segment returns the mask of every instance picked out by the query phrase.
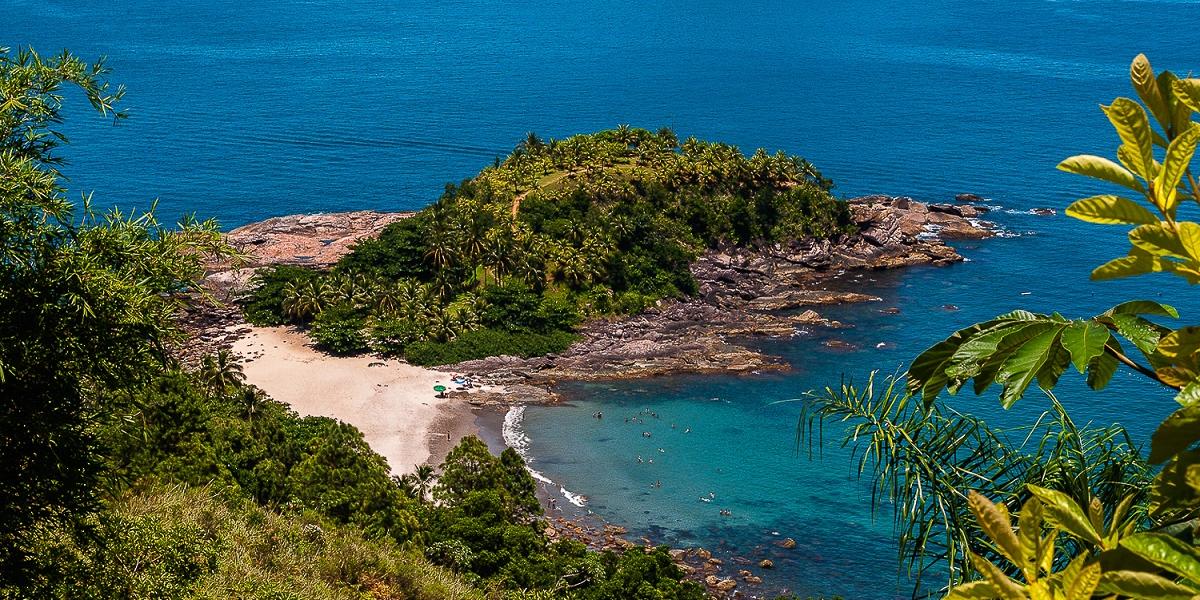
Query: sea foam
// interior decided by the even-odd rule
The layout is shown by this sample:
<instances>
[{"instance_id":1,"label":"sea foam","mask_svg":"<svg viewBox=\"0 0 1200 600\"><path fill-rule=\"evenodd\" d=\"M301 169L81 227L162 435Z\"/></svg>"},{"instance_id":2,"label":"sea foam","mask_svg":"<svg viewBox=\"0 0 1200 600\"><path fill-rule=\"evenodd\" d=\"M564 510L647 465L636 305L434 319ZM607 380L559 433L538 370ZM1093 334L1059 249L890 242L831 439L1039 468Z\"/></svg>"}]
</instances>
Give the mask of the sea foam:
<instances>
[{"instance_id":1,"label":"sea foam","mask_svg":"<svg viewBox=\"0 0 1200 600\"><path fill-rule=\"evenodd\" d=\"M532 460L528 453L530 440L522 426L525 410L525 406L513 406L505 415L502 427L502 437L505 444L522 456L526 463L526 468L534 479L547 485L556 487L565 499L572 504L581 508L586 505L586 498L565 488L530 466Z\"/></svg>"}]
</instances>

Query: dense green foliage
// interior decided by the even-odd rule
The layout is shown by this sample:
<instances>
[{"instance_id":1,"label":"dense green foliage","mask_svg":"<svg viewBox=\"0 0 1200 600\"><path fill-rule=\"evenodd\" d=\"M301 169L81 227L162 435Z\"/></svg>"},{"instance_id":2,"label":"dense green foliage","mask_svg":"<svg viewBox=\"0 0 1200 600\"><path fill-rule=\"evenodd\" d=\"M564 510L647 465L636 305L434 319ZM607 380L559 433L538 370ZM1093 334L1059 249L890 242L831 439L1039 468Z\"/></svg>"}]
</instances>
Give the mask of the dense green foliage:
<instances>
[{"instance_id":1,"label":"dense green foliage","mask_svg":"<svg viewBox=\"0 0 1200 600\"><path fill-rule=\"evenodd\" d=\"M450 185L436 203L412 217L390 225L375 239L363 241L328 274L282 268L260 274L258 289L244 301L248 318L259 324L311 324L314 341L332 353L352 353L367 350L403 356L425 365L500 354L537 355L561 350L570 339L555 333L569 331L582 319L600 315L636 313L662 299L693 294L697 288L688 266L703 250L726 245L748 245L843 234L852 228L848 208L829 194L830 185L807 161L780 153L771 156L761 149L749 157L733 146L689 139L680 144L672 131L622 128L545 142L531 134L510 156L458 185ZM492 330L488 334L464 335L479 330ZM524 334L557 334L541 338Z\"/></svg>"},{"instance_id":2,"label":"dense green foliage","mask_svg":"<svg viewBox=\"0 0 1200 600\"><path fill-rule=\"evenodd\" d=\"M183 369L165 349L180 335L174 320L181 293L195 287L206 254L228 255L214 224L186 222L174 229L162 227L151 216L77 214L66 198L55 150L66 139L51 128L61 122L62 87L77 86L98 110L108 115L122 94L108 90L102 64L88 66L68 54L46 61L32 52L0 50L0 516L0 598L484 598L702 598L702 586L684 582L664 550L592 553L580 545L546 540L533 482L520 456L510 450L496 458L479 439L469 438L449 454L439 479L429 466L398 479L355 427L326 418L302 418L245 383L240 365L227 351L208 357L194 372ZM266 285L248 309L269 317L273 297L293 311L306 311L284 289L312 281L343 300L310 314L325 344L335 351L354 352L363 328L342 327L354 319L382 328L375 309L359 303L363 277L283 269L264 275ZM499 342L482 329L475 346L432 348L428 352L470 352L508 340L531 352L566 342L562 329L576 318L560 297L500 285L486 294L495 301L484 320L507 319L514 306L534 301L533 321L513 322ZM459 294L438 315L462 320L473 307L470 294ZM448 321L430 340L449 341L456 321ZM413 292L432 290L428 283L413 283Z\"/></svg>"},{"instance_id":3,"label":"dense green foliage","mask_svg":"<svg viewBox=\"0 0 1200 600\"><path fill-rule=\"evenodd\" d=\"M92 450L89 424L98 391L142 381L163 363L163 346L172 336L171 317L175 305L168 294L187 287L203 275L202 254L222 251L214 223L183 223L179 229L161 228L152 215L94 214L86 205L81 213L66 199L59 168L63 162L56 152L66 139L57 128L66 91L76 87L102 115L123 116L113 111L123 92L103 82L104 64L89 65L67 54L45 59L31 52L0 49L0 462L0 573L31 578L25 534L33 524L51 521L70 527L94 505L99 461Z\"/></svg>"},{"instance_id":4,"label":"dense green foliage","mask_svg":"<svg viewBox=\"0 0 1200 600\"><path fill-rule=\"evenodd\" d=\"M1071 366L1095 389L1104 388L1121 365L1170 389L1179 408L1158 426L1144 462L1154 466L1148 473L1127 460L1113 461L1115 451L1124 456L1131 446L1118 438L1096 445L1080 432L1064 428L1058 439L1074 439L1074 480L1044 482L1024 477L995 479L994 474L1020 470L1023 457L986 455L970 449L944 458L970 475L929 471L924 451L902 456L876 454L883 474L917 510L904 509L897 518L907 524L950 512L954 518L942 518L941 534L959 540L957 552L945 557L969 565L951 570L953 582L977 579L952 587L951 598L1194 598L1200 590L1200 547L1197 536L1200 515L1200 326L1168 327L1159 321L1180 318L1175 308L1152 300L1125 301L1096 316L1076 319L1018 310L957 331L916 358L908 371L907 396L898 402L915 404L918 418L901 423L884 442L905 447L911 434L941 417L934 408L942 391L956 393L970 380L976 394L999 385L1001 405L1009 407L1035 384L1048 394ZM1168 71L1156 75L1144 55L1137 56L1129 72L1139 100L1119 98L1102 108L1121 141L1115 161L1091 155L1072 156L1058 168L1124 188L1140 200L1108 193L1079 200L1069 206L1066 214L1091 223L1130 225L1128 255L1104 263L1091 273L1094 281L1164 272L1200 284L1200 224L1183 219L1200 204L1200 185L1190 169L1200 136L1194 117L1200 110L1200 79L1181 79ZM1060 456L1037 454L1034 469L1059 468ZM925 476L938 479L937 487L912 483ZM871 452L880 452L880 435L870 435ZM914 497L913 488L929 493Z\"/></svg>"}]
</instances>

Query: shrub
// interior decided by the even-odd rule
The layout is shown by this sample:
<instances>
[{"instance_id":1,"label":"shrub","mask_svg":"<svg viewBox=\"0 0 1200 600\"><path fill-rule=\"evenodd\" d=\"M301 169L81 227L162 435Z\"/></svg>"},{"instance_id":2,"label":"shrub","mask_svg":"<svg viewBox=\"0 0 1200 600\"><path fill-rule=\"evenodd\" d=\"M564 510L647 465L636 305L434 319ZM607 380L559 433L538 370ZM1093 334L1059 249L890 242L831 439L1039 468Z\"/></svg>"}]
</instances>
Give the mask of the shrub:
<instances>
[{"instance_id":1,"label":"shrub","mask_svg":"<svg viewBox=\"0 0 1200 600\"><path fill-rule=\"evenodd\" d=\"M349 307L340 306L323 311L315 318L311 332L313 338L321 348L333 354L344 355L361 353L370 349L364 332L365 322L363 318L359 316Z\"/></svg>"},{"instance_id":2,"label":"shrub","mask_svg":"<svg viewBox=\"0 0 1200 600\"><path fill-rule=\"evenodd\" d=\"M259 270L252 280L253 289L241 301L243 312L248 322L260 326L277 326L291 322L283 313L284 289L290 282L298 284L312 281L319 277L319 273L302 267L284 265Z\"/></svg>"}]
</instances>

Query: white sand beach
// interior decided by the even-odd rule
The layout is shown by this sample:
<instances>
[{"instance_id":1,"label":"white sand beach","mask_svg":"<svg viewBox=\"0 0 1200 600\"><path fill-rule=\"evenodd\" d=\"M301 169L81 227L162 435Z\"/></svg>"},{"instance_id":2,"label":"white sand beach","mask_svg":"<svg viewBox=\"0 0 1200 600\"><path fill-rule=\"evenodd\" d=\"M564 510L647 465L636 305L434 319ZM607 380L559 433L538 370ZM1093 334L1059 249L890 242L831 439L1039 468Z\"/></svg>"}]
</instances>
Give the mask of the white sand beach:
<instances>
[{"instance_id":1,"label":"white sand beach","mask_svg":"<svg viewBox=\"0 0 1200 600\"><path fill-rule=\"evenodd\" d=\"M433 389L438 383L454 390L450 374L373 356L335 357L315 350L303 333L283 327L266 328L256 327L233 345L233 351L242 357L247 382L256 385L276 400L287 403L301 415L332 417L354 425L362 431L369 446L386 458L394 474L413 472L415 466L431 460L431 445L444 452L450 443L472 432L473 417L467 404L460 399L438 399Z\"/></svg>"}]
</instances>

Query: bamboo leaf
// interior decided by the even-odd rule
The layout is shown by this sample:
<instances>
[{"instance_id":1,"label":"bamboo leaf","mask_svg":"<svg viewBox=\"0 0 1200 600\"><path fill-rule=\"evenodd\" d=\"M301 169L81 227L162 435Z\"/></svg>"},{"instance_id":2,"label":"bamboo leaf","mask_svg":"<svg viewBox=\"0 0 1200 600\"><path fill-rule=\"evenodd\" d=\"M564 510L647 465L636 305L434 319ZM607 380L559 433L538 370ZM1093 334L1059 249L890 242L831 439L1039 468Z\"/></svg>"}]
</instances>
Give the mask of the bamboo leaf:
<instances>
[{"instance_id":1,"label":"bamboo leaf","mask_svg":"<svg viewBox=\"0 0 1200 600\"><path fill-rule=\"evenodd\" d=\"M1153 598L1157 600L1192 600L1196 594L1193 590L1158 575L1137 571L1120 570L1104 572L1101 577L1098 589L1104 592L1135 598Z\"/></svg>"},{"instance_id":2,"label":"bamboo leaf","mask_svg":"<svg viewBox=\"0 0 1200 600\"><path fill-rule=\"evenodd\" d=\"M1103 546L1103 541L1089 520L1083 509L1071 498L1062 492L1028 484L1027 487L1033 495L1039 499L1043 505L1047 522L1081 540L1089 542L1098 546Z\"/></svg>"},{"instance_id":3,"label":"bamboo leaf","mask_svg":"<svg viewBox=\"0 0 1200 600\"><path fill-rule=\"evenodd\" d=\"M1153 155L1153 144L1150 126L1144 110L1137 102L1127 98L1117 98L1108 106L1102 108L1117 132L1128 155L1130 169L1147 181L1153 180L1156 174L1156 165Z\"/></svg>"},{"instance_id":4,"label":"bamboo leaf","mask_svg":"<svg viewBox=\"0 0 1200 600\"><path fill-rule=\"evenodd\" d=\"M1143 532L1121 540L1120 545L1159 567L1195 583L1200 583L1200 556L1191 545L1171 536L1161 533Z\"/></svg>"},{"instance_id":5,"label":"bamboo leaf","mask_svg":"<svg viewBox=\"0 0 1200 600\"><path fill-rule=\"evenodd\" d=\"M1150 462L1156 464L1161 463L1185 451L1194 443L1200 440L1200 403L1193 403L1179 409L1166 418L1158 427L1152 436L1151 443Z\"/></svg>"},{"instance_id":6,"label":"bamboo leaf","mask_svg":"<svg viewBox=\"0 0 1200 600\"><path fill-rule=\"evenodd\" d=\"M1159 217L1134 201L1126 198L1114 195L1099 195L1075 201L1065 211L1068 216L1087 222L1102 224L1156 224L1160 222Z\"/></svg>"},{"instance_id":7,"label":"bamboo leaf","mask_svg":"<svg viewBox=\"0 0 1200 600\"><path fill-rule=\"evenodd\" d=\"M1132 172L1115 162L1103 157L1091 155L1078 155L1067 158L1058 164L1057 168L1065 172L1082 175L1109 182L1145 194L1145 188Z\"/></svg>"},{"instance_id":8,"label":"bamboo leaf","mask_svg":"<svg viewBox=\"0 0 1200 600\"><path fill-rule=\"evenodd\" d=\"M1075 322L1063 329L1061 339L1062 344L1070 353L1072 362L1079 373L1083 373L1092 360L1104 352L1105 347L1111 335L1108 329L1101 324L1091 321Z\"/></svg>"}]
</instances>

